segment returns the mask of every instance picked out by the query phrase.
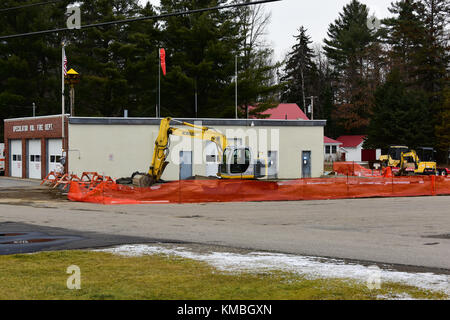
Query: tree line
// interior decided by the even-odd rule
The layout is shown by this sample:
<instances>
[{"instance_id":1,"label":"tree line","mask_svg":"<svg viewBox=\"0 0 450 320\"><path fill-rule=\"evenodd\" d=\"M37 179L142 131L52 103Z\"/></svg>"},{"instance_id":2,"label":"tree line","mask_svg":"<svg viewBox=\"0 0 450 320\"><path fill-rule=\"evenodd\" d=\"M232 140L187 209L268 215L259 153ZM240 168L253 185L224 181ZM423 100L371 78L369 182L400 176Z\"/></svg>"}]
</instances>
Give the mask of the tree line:
<instances>
[{"instance_id":1,"label":"tree line","mask_svg":"<svg viewBox=\"0 0 450 320\"><path fill-rule=\"evenodd\" d=\"M385 148L393 143L411 146L434 146L443 151L450 147L449 39L448 26L450 7L448 0L401 0L392 3L389 9L393 16L378 23L370 15L369 8L357 0L350 0L329 27L327 36L321 45L314 45L305 26L299 26L295 44L282 62L274 61L273 51L265 41L265 35L270 16L262 6L252 6L115 25L0 41L0 119L31 115L33 101L37 107L37 115L59 114L61 104L61 42L65 41L69 67L82 74L76 89L75 116L121 116L126 108L131 116L154 117L158 100L159 48L166 49L167 76L161 76L161 116L186 117L235 117L236 61L237 69L239 117L258 114L280 102L296 103L306 112L314 96L314 119L327 119L326 135L335 138L342 134L368 134L367 146ZM80 0L82 24L111 21L140 16L217 6L242 1L236 0L162 0L158 9L148 3L142 7L137 0ZM64 26L66 7L76 2L63 0L50 5L0 13L0 35L24 33ZM10 8L24 3L16 0L3 0L0 8Z\"/></svg>"},{"instance_id":2,"label":"tree line","mask_svg":"<svg viewBox=\"0 0 450 320\"><path fill-rule=\"evenodd\" d=\"M370 13L368 7L357 0L352 0L345 6L337 19L329 25L327 36L321 48L314 48L305 27L300 27L294 46L287 56L283 71L282 101L293 101L306 108L306 97L318 96L314 113L327 120L326 134L334 138L343 134L363 134L368 136L365 146L377 148L386 148L390 145L400 144L412 147L431 146L438 148L442 158L450 148L449 30L450 4L449 0L404 0L393 2L389 10L393 16L378 22Z\"/></svg>"},{"instance_id":3,"label":"tree line","mask_svg":"<svg viewBox=\"0 0 450 320\"><path fill-rule=\"evenodd\" d=\"M163 20L149 20L43 35L0 40L0 119L32 115L32 103L37 105L37 115L61 114L61 42L66 42L65 52L68 59L68 68L74 68L81 76L81 81L76 85L75 116L122 116L125 109L134 117L155 117L158 100L159 74L159 49L164 48L166 52L167 75L161 75L161 116L184 117L235 117L236 64L238 69L238 106L248 106L238 110L240 117L244 117L250 106L259 103L267 107L275 104L278 89L275 72L277 63L273 61L273 51L264 41L265 29L269 20L269 14L259 5L211 11L202 13L170 17ZM161 0L160 6L156 8L149 3L141 7L138 0L85 0L81 1L60 1L51 5L4 12L0 14L0 35L17 34L64 27L66 7L76 3L80 4L82 25L210 7L243 2L238 0ZM0 3L0 9L24 5L21 1L5 0ZM69 98L66 98L67 111Z\"/></svg>"}]
</instances>

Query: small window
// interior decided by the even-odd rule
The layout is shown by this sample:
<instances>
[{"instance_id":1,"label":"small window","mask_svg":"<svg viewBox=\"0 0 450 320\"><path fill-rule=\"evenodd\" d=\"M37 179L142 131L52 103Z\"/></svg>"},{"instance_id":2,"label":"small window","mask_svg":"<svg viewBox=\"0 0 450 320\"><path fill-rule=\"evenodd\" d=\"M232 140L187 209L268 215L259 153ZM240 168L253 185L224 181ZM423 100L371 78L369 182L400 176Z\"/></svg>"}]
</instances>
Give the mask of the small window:
<instances>
[{"instance_id":1,"label":"small window","mask_svg":"<svg viewBox=\"0 0 450 320\"><path fill-rule=\"evenodd\" d=\"M50 157L50 163L55 163L56 161L56 156L52 155Z\"/></svg>"},{"instance_id":2,"label":"small window","mask_svg":"<svg viewBox=\"0 0 450 320\"><path fill-rule=\"evenodd\" d=\"M12 155L12 159L13 161L17 161L17 155Z\"/></svg>"},{"instance_id":3,"label":"small window","mask_svg":"<svg viewBox=\"0 0 450 320\"><path fill-rule=\"evenodd\" d=\"M41 160L41 156L39 155L35 155L35 162L40 162Z\"/></svg>"},{"instance_id":4,"label":"small window","mask_svg":"<svg viewBox=\"0 0 450 320\"><path fill-rule=\"evenodd\" d=\"M331 152L331 147L330 146L326 146L325 149L326 151L325 152L326 154L330 154Z\"/></svg>"},{"instance_id":5,"label":"small window","mask_svg":"<svg viewBox=\"0 0 450 320\"><path fill-rule=\"evenodd\" d=\"M59 163L61 162L61 156L56 156L56 162Z\"/></svg>"},{"instance_id":6,"label":"small window","mask_svg":"<svg viewBox=\"0 0 450 320\"><path fill-rule=\"evenodd\" d=\"M34 162L35 160L35 156L34 155L30 155L30 162Z\"/></svg>"},{"instance_id":7,"label":"small window","mask_svg":"<svg viewBox=\"0 0 450 320\"><path fill-rule=\"evenodd\" d=\"M22 155L17 155L17 161L22 161Z\"/></svg>"},{"instance_id":8,"label":"small window","mask_svg":"<svg viewBox=\"0 0 450 320\"><path fill-rule=\"evenodd\" d=\"M332 154L336 154L337 152L337 146L332 146Z\"/></svg>"}]
</instances>

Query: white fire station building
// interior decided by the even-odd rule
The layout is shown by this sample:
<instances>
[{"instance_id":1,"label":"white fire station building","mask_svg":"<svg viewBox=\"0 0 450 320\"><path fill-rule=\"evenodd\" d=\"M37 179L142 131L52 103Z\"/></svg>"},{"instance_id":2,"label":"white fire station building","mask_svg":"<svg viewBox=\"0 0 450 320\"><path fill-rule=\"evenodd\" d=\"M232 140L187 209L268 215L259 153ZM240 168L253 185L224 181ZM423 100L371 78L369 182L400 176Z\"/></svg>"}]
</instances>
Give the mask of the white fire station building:
<instances>
[{"instance_id":1,"label":"white fire station building","mask_svg":"<svg viewBox=\"0 0 450 320\"><path fill-rule=\"evenodd\" d=\"M5 120L5 145L6 175L12 177L41 179L55 169L63 154L66 158L65 171L81 176L82 172L95 172L115 178L128 177L134 172L147 172L151 163L155 140L159 133L160 119L152 118L126 118L64 117L57 115L38 117L9 119ZM324 128L327 122L322 120L223 119L175 119L214 129L226 135L229 143L248 147L254 155L268 160L267 177L274 179L295 179L305 177L319 177L323 174L324 152ZM169 164L161 178L166 181L184 179L194 176L214 176L218 170L219 151L214 143L186 137L171 136L168 151ZM174 127L185 128L177 122L172 122Z\"/></svg>"}]
</instances>

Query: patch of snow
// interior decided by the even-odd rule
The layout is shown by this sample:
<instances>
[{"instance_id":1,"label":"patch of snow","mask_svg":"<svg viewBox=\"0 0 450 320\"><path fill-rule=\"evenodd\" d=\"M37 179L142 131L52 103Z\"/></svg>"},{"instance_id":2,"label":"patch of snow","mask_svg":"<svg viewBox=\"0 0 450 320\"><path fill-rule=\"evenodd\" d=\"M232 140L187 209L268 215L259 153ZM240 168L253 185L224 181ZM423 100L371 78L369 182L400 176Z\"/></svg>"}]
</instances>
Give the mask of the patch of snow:
<instances>
[{"instance_id":1,"label":"patch of snow","mask_svg":"<svg viewBox=\"0 0 450 320\"><path fill-rule=\"evenodd\" d=\"M406 293L394 294L390 293L392 294L383 295L379 295L378 294L377 299L382 300L416 300L410 296L410 295Z\"/></svg>"},{"instance_id":2,"label":"patch of snow","mask_svg":"<svg viewBox=\"0 0 450 320\"><path fill-rule=\"evenodd\" d=\"M354 263L347 263L342 260L325 258L261 252L252 252L247 254L224 252L213 252L201 253L182 247L169 248L158 245L124 245L113 248L94 250L128 256L136 256L160 254L169 255L206 262L221 271L230 272L261 272L282 271L297 274L309 279L330 278L350 279L365 283L376 276L381 283L386 282L400 283L428 290L442 292L450 296L450 276L441 274L402 272L394 270L381 269L373 266L369 267ZM408 298L404 296L399 298Z\"/></svg>"}]
</instances>

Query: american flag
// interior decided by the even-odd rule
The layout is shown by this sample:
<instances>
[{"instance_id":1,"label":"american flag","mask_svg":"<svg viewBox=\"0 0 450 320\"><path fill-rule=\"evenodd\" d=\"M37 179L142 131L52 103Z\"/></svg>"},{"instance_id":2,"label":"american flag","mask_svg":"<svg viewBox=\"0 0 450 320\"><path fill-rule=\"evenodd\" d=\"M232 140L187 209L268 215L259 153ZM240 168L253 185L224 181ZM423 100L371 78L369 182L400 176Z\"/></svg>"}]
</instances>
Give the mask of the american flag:
<instances>
[{"instance_id":1,"label":"american flag","mask_svg":"<svg viewBox=\"0 0 450 320\"><path fill-rule=\"evenodd\" d=\"M67 74L67 64L68 62L67 57L65 53L65 49L63 47L63 58L64 56L63 62L64 60L63 64L63 68L64 76L68 75Z\"/></svg>"}]
</instances>

